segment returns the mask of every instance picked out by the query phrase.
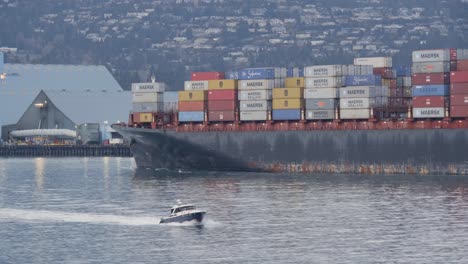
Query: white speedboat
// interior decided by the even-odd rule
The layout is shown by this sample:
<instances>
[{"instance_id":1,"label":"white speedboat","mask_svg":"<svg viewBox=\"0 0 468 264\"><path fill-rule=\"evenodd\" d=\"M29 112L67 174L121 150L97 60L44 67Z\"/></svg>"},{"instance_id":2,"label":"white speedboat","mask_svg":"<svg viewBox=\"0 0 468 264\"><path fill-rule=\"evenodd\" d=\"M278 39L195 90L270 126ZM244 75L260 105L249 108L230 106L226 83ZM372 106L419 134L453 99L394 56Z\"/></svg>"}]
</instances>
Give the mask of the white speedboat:
<instances>
[{"instance_id":1,"label":"white speedboat","mask_svg":"<svg viewBox=\"0 0 468 264\"><path fill-rule=\"evenodd\" d=\"M160 224L167 223L180 223L194 221L199 223L203 221L204 216L206 213L206 211L196 209L195 205L189 204L181 204L179 203L171 208L170 215L166 217L161 218L160 223Z\"/></svg>"}]
</instances>

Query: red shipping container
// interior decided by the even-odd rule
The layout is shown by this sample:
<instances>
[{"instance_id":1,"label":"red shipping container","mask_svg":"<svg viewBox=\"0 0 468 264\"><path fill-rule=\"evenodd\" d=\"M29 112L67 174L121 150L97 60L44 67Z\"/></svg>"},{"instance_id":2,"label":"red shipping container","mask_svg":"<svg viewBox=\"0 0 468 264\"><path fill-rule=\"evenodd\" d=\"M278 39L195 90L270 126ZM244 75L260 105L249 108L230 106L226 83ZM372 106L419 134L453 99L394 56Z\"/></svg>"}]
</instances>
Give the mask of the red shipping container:
<instances>
[{"instance_id":1,"label":"red shipping container","mask_svg":"<svg viewBox=\"0 0 468 264\"><path fill-rule=\"evenodd\" d=\"M393 71L391 67L376 67L378 68L373 68L373 74L375 75L379 75L383 78L385 78L390 79L394 77Z\"/></svg>"},{"instance_id":2,"label":"red shipping container","mask_svg":"<svg viewBox=\"0 0 468 264\"><path fill-rule=\"evenodd\" d=\"M468 106L452 106L450 109L450 116L453 117L468 117Z\"/></svg>"},{"instance_id":3,"label":"red shipping container","mask_svg":"<svg viewBox=\"0 0 468 264\"><path fill-rule=\"evenodd\" d=\"M457 59L457 49L455 48L450 48L449 53L450 51L450 61L456 61Z\"/></svg>"},{"instance_id":4,"label":"red shipping container","mask_svg":"<svg viewBox=\"0 0 468 264\"><path fill-rule=\"evenodd\" d=\"M415 85L436 85L449 84L450 82L450 74L446 73L421 73L417 74L413 74L412 77L412 84Z\"/></svg>"},{"instance_id":5,"label":"red shipping container","mask_svg":"<svg viewBox=\"0 0 468 264\"><path fill-rule=\"evenodd\" d=\"M468 71L468 60L461 60L456 62L456 71Z\"/></svg>"},{"instance_id":6,"label":"red shipping container","mask_svg":"<svg viewBox=\"0 0 468 264\"><path fill-rule=\"evenodd\" d=\"M214 80L225 79L225 75L224 72L195 72L191 73L191 81L197 81Z\"/></svg>"},{"instance_id":7,"label":"red shipping container","mask_svg":"<svg viewBox=\"0 0 468 264\"><path fill-rule=\"evenodd\" d=\"M450 94L468 94L468 83L452 83L451 85Z\"/></svg>"},{"instance_id":8,"label":"red shipping container","mask_svg":"<svg viewBox=\"0 0 468 264\"><path fill-rule=\"evenodd\" d=\"M452 83L468 83L468 71L457 71L455 72L451 72L450 77L451 84ZM457 63L457 67L458 69L458 65Z\"/></svg>"},{"instance_id":9,"label":"red shipping container","mask_svg":"<svg viewBox=\"0 0 468 264\"><path fill-rule=\"evenodd\" d=\"M237 101L235 100L216 100L212 101L208 101L208 110L211 111L222 111L227 110L234 111L236 108Z\"/></svg>"},{"instance_id":10,"label":"red shipping container","mask_svg":"<svg viewBox=\"0 0 468 264\"><path fill-rule=\"evenodd\" d=\"M179 101L178 106L178 108L180 112L193 111L204 111L205 109L205 101Z\"/></svg>"},{"instance_id":11,"label":"red shipping container","mask_svg":"<svg viewBox=\"0 0 468 264\"><path fill-rule=\"evenodd\" d=\"M434 107L445 107L445 97L441 96L421 96L417 97L413 97L413 104L412 102L413 107L417 108Z\"/></svg>"},{"instance_id":12,"label":"red shipping container","mask_svg":"<svg viewBox=\"0 0 468 264\"><path fill-rule=\"evenodd\" d=\"M450 105L453 106L464 106L464 105L468 106L468 94L452 94L450 97Z\"/></svg>"},{"instance_id":13,"label":"red shipping container","mask_svg":"<svg viewBox=\"0 0 468 264\"><path fill-rule=\"evenodd\" d=\"M208 92L208 100L237 100L237 90L211 90L209 91Z\"/></svg>"},{"instance_id":14,"label":"red shipping container","mask_svg":"<svg viewBox=\"0 0 468 264\"><path fill-rule=\"evenodd\" d=\"M208 114L208 120L211 121L219 122L226 121L231 122L235 120L235 112L233 111L209 111Z\"/></svg>"}]
</instances>

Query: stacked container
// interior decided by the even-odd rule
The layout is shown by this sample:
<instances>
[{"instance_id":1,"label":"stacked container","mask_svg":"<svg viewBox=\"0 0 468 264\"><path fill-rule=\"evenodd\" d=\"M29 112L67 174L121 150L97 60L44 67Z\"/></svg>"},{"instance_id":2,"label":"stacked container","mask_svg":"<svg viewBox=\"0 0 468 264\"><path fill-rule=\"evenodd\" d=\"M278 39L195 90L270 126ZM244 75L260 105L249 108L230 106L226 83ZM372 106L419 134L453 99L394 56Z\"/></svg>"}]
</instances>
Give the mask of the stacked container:
<instances>
[{"instance_id":1,"label":"stacked container","mask_svg":"<svg viewBox=\"0 0 468 264\"><path fill-rule=\"evenodd\" d=\"M284 87L284 79L286 75L286 68L251 68L229 73L228 78L235 78L239 79L238 86L239 94L238 94L240 114L239 119L242 121L264 121L270 119L269 114L271 110L272 100L272 89L278 87Z\"/></svg>"},{"instance_id":2,"label":"stacked container","mask_svg":"<svg viewBox=\"0 0 468 264\"><path fill-rule=\"evenodd\" d=\"M163 83L154 82L150 83L132 83L132 102L133 122L138 123L149 123L154 122L153 113L163 112L164 108L164 98L165 84Z\"/></svg>"},{"instance_id":3,"label":"stacked container","mask_svg":"<svg viewBox=\"0 0 468 264\"><path fill-rule=\"evenodd\" d=\"M236 120L237 105L238 101L237 80L209 80L208 83L208 120L215 122L224 122L228 121L231 122Z\"/></svg>"},{"instance_id":4,"label":"stacked container","mask_svg":"<svg viewBox=\"0 0 468 264\"><path fill-rule=\"evenodd\" d=\"M468 50L461 49L457 49L454 55L453 49L451 52L451 59L456 58L456 61L451 60L451 65L455 65L455 67L452 66L451 78L450 99L450 116L457 118L464 118L468 117Z\"/></svg>"},{"instance_id":5,"label":"stacked container","mask_svg":"<svg viewBox=\"0 0 468 264\"><path fill-rule=\"evenodd\" d=\"M300 77L293 78L287 78L285 84L285 88L273 88L273 109L272 114L273 120L281 120L285 121L294 120L298 120L302 119L303 99L304 82L304 78Z\"/></svg>"},{"instance_id":6,"label":"stacked container","mask_svg":"<svg viewBox=\"0 0 468 264\"><path fill-rule=\"evenodd\" d=\"M371 109L377 106L380 106L386 103L384 99L387 92L386 87L381 86L382 79L380 75L349 75L344 77L344 83L346 87L340 88L340 119L368 119L372 117L372 113Z\"/></svg>"},{"instance_id":7,"label":"stacked container","mask_svg":"<svg viewBox=\"0 0 468 264\"><path fill-rule=\"evenodd\" d=\"M312 120L323 120L334 119L339 89L343 84L343 76L347 71L346 65L322 65L318 66L313 66L305 67L304 71L305 79L304 100L305 98L305 119Z\"/></svg>"},{"instance_id":8,"label":"stacked container","mask_svg":"<svg viewBox=\"0 0 468 264\"><path fill-rule=\"evenodd\" d=\"M438 50L429 50L413 51L412 58L413 63L412 68L412 87L413 99L412 103L413 109L413 118L443 118L445 115L445 109L448 100L450 80L450 50L446 49L442 49Z\"/></svg>"},{"instance_id":9,"label":"stacked container","mask_svg":"<svg viewBox=\"0 0 468 264\"><path fill-rule=\"evenodd\" d=\"M402 106L406 108L410 106L411 106L412 98L412 92L411 71L411 67L405 66L398 66L400 67L395 67L396 80L397 88L397 95L401 95Z\"/></svg>"}]
</instances>

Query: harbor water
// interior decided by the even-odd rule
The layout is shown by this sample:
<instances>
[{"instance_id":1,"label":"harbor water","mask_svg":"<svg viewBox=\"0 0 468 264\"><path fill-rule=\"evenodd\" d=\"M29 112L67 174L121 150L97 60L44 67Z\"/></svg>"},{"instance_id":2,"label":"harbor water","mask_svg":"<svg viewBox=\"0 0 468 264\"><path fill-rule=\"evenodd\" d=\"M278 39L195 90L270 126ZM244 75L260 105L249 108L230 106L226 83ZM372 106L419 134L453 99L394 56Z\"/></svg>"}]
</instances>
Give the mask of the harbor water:
<instances>
[{"instance_id":1,"label":"harbor water","mask_svg":"<svg viewBox=\"0 0 468 264\"><path fill-rule=\"evenodd\" d=\"M397 176L276 174L137 170L132 158L13 158L0 160L0 263L416 263L468 263L468 178L453 176ZM187 203L193 203L208 212L203 226L183 224L175 225L158 225L160 217L168 215L169 209L178 199Z\"/></svg>"}]
</instances>

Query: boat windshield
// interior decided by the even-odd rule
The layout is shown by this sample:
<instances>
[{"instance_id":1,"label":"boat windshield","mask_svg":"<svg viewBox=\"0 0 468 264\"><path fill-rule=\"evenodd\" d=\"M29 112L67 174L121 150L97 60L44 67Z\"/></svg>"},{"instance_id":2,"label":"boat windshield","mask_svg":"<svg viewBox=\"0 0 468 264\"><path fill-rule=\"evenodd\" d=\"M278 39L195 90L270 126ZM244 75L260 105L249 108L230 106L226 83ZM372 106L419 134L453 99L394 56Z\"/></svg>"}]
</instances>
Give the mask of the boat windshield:
<instances>
[{"instance_id":1,"label":"boat windshield","mask_svg":"<svg viewBox=\"0 0 468 264\"><path fill-rule=\"evenodd\" d=\"M193 206L185 206L183 207L175 208L173 213L177 213L179 212L191 210L195 210L195 207Z\"/></svg>"}]
</instances>

